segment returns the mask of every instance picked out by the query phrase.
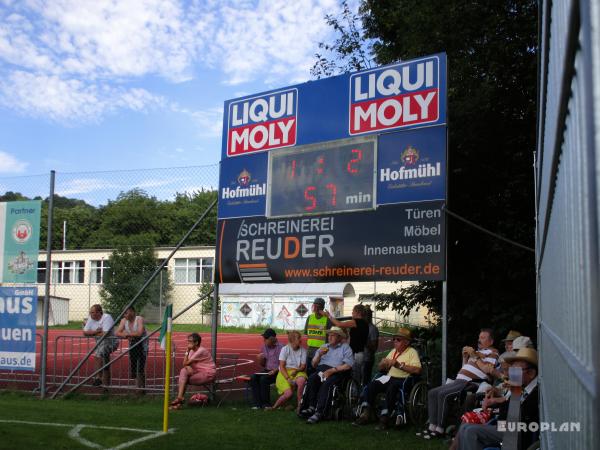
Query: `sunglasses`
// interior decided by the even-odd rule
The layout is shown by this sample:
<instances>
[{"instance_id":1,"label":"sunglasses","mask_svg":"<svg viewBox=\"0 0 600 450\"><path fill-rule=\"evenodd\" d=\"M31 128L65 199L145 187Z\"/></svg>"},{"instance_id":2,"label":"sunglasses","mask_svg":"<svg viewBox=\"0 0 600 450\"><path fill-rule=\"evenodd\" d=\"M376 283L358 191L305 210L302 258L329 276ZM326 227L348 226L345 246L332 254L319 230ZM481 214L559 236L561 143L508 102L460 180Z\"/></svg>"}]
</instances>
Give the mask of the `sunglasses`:
<instances>
[{"instance_id":1,"label":"sunglasses","mask_svg":"<svg viewBox=\"0 0 600 450\"><path fill-rule=\"evenodd\" d=\"M404 338L393 338L393 341L398 342L400 342L404 340Z\"/></svg>"}]
</instances>

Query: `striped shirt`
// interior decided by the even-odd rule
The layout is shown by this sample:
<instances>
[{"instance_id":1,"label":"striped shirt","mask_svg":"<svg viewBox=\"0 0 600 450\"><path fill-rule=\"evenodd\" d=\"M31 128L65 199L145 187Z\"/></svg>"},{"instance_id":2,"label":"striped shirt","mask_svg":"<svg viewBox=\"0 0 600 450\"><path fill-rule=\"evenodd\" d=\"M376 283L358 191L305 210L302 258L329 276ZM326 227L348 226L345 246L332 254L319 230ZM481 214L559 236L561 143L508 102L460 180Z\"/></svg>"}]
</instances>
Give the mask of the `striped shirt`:
<instances>
[{"instance_id":1,"label":"striped shirt","mask_svg":"<svg viewBox=\"0 0 600 450\"><path fill-rule=\"evenodd\" d=\"M478 349L473 356L469 357L467 363L462 366L456 378L458 380L463 380L470 381L479 379L484 380L489 380L489 376L485 373L477 366L477 362L487 364L491 364L494 368L497 364L499 355L497 350L491 347L484 349Z\"/></svg>"}]
</instances>

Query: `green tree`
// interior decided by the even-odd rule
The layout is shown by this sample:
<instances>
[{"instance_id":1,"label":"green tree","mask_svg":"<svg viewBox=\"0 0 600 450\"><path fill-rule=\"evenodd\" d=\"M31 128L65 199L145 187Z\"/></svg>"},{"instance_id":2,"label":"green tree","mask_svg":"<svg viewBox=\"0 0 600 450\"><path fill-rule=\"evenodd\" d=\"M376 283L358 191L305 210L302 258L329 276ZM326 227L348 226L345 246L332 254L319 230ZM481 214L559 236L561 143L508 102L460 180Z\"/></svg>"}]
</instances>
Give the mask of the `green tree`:
<instances>
[{"instance_id":1,"label":"green tree","mask_svg":"<svg viewBox=\"0 0 600 450\"><path fill-rule=\"evenodd\" d=\"M118 315L122 310L134 297L160 264L159 260L155 256L154 249L150 247L131 247L123 246L113 251L108 261L109 270L106 271L100 291L103 307L114 316ZM137 299L134 305L137 311L141 311L148 302L158 304L161 293L165 301L169 300L172 288L170 277L159 274Z\"/></svg>"},{"instance_id":2,"label":"green tree","mask_svg":"<svg viewBox=\"0 0 600 450\"><path fill-rule=\"evenodd\" d=\"M537 27L537 2L532 0L519 1L469 2L462 0L364 0L359 11L365 39L371 40L374 59L378 65L440 52L448 54L449 164L449 190L448 209L488 229L532 247L534 242L534 207L532 157L535 146ZM502 333L513 327L535 337L535 279L533 254L481 233L461 222L448 217L448 312L451 371L455 371L458 358L452 358L466 342L473 342L479 327L492 326ZM424 305L439 315L441 302L439 283L424 282L382 300L398 310L405 310L410 306ZM347 57L347 48L333 46L333 57ZM347 32L347 28L334 28L340 33Z\"/></svg>"}]
</instances>

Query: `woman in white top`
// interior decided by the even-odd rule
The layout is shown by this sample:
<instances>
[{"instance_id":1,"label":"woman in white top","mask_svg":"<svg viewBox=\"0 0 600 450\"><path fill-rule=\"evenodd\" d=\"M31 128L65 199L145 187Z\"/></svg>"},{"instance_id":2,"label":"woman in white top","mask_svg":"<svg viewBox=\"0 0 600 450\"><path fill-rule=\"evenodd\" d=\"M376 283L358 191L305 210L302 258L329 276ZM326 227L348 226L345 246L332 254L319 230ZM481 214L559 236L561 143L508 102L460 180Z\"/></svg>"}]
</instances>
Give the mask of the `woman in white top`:
<instances>
[{"instance_id":1,"label":"woman in white top","mask_svg":"<svg viewBox=\"0 0 600 450\"><path fill-rule=\"evenodd\" d=\"M117 336L128 339L130 351L129 353L130 365L130 377L136 380L136 384L137 388L141 389L140 394L145 386L145 366L148 347L148 339L144 340L141 344L137 345L133 348L131 348L146 336L146 332L143 316L136 316L136 312L133 306L127 309L123 318L121 321L116 333Z\"/></svg>"},{"instance_id":2,"label":"woman in white top","mask_svg":"<svg viewBox=\"0 0 600 450\"><path fill-rule=\"evenodd\" d=\"M307 376L305 372L306 368L306 349L301 346L301 341L302 335L297 331L292 331L288 333L288 344L281 350L279 358L279 371L276 380L276 386L280 396L271 409L276 409L281 407L292 397L294 388L297 388L298 402L299 407L304 386L306 382Z\"/></svg>"}]
</instances>

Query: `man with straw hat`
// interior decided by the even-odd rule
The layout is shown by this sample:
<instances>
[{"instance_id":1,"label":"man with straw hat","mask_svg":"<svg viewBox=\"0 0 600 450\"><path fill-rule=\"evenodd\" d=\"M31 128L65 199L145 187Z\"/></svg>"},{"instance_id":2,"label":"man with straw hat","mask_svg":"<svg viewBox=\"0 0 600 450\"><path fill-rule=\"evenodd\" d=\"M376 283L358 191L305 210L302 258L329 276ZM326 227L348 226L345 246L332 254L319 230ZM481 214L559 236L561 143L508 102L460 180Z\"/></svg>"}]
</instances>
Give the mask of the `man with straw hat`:
<instances>
[{"instance_id":1,"label":"man with straw hat","mask_svg":"<svg viewBox=\"0 0 600 450\"><path fill-rule=\"evenodd\" d=\"M386 405L380 414L380 423L377 428L382 430L387 428L390 414L396 409L397 425L406 424L406 417L404 409L404 396L412 386L412 379L409 375L419 375L422 369L418 353L411 345L412 337L411 329L406 328L398 328L393 337L394 347L389 353L379 364L379 371L387 373L369 383L363 396L362 411L355 424L362 425L369 422L371 414L371 408L375 403L376 398L379 393L386 392Z\"/></svg>"},{"instance_id":2,"label":"man with straw hat","mask_svg":"<svg viewBox=\"0 0 600 450\"><path fill-rule=\"evenodd\" d=\"M507 335L502 341L504 345L505 349L505 352L500 355L500 358L504 360L507 356L509 356L513 355L513 341L517 338L521 336L521 332L514 330L510 330Z\"/></svg>"},{"instance_id":3,"label":"man with straw hat","mask_svg":"<svg viewBox=\"0 0 600 450\"><path fill-rule=\"evenodd\" d=\"M526 347L521 349L513 356L506 357L506 361L511 364L510 368L512 372L516 370L522 379L521 385L523 389L521 396L520 419L519 424L525 424L526 431L522 431L520 436L521 448L527 448L534 442L535 434L529 430L529 424L534 423L539 424L538 389L537 381L538 365L538 355L535 349ZM499 447L503 439L503 432L499 431L497 425L462 424L450 449L471 450L481 450L488 447ZM493 408L499 405L498 422L506 425L507 431L517 427L517 424L504 422L507 418L509 401L504 397L484 403L483 408Z\"/></svg>"},{"instance_id":4,"label":"man with straw hat","mask_svg":"<svg viewBox=\"0 0 600 450\"><path fill-rule=\"evenodd\" d=\"M327 333L328 343L319 348L313 359L312 364L316 372L309 376L305 396L304 402L300 415L308 418L307 423L314 424L320 421L325 412L330 391L333 387L343 381L343 379L350 375L352 367L354 363L354 358L352 350L347 343L343 342L347 337L345 332L342 328L334 326Z\"/></svg>"}]
</instances>

